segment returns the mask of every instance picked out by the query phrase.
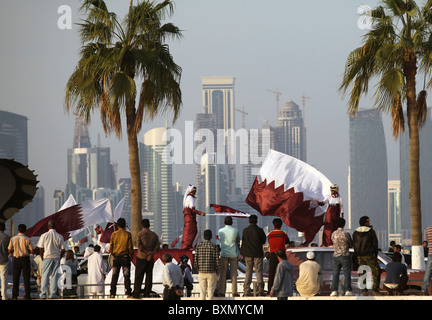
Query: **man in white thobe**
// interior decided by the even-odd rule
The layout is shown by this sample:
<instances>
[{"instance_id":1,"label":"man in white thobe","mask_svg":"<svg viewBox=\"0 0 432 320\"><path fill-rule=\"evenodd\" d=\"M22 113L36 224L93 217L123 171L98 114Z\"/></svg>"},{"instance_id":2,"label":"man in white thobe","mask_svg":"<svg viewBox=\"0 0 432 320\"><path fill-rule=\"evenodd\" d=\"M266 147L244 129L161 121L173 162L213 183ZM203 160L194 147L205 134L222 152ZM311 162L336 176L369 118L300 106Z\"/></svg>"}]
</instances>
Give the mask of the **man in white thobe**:
<instances>
[{"instance_id":1,"label":"man in white thobe","mask_svg":"<svg viewBox=\"0 0 432 320\"><path fill-rule=\"evenodd\" d=\"M106 270L105 269L102 256L100 253L101 248L98 244L94 248L94 253L88 257L88 284L92 284L89 289L91 293L95 296L99 294L103 294L104 290L104 282Z\"/></svg>"}]
</instances>

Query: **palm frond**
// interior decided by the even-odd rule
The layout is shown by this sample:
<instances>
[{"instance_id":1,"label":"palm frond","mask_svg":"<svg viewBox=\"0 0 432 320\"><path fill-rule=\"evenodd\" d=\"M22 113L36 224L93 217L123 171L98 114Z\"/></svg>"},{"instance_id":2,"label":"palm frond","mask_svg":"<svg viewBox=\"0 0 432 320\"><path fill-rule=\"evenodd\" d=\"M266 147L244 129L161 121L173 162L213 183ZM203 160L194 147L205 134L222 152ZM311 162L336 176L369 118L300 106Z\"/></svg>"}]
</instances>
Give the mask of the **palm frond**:
<instances>
[{"instance_id":1,"label":"palm frond","mask_svg":"<svg viewBox=\"0 0 432 320\"><path fill-rule=\"evenodd\" d=\"M427 104L426 100L427 94L426 90L421 90L423 91L420 91L417 97L417 117L419 124L420 129L425 123L427 119Z\"/></svg>"},{"instance_id":2,"label":"palm frond","mask_svg":"<svg viewBox=\"0 0 432 320\"><path fill-rule=\"evenodd\" d=\"M104 1L100 0L84 0L81 9L87 16L80 24L80 34L82 42L80 53L80 59L74 72L67 83L65 98L67 111L74 107L76 112L82 115L90 121L91 115L96 109L100 110L101 121L106 135L115 130L117 137L121 137L121 114L125 113L127 118L132 115L134 121L132 133L138 135L143 121L154 119L157 115L172 111L175 122L179 114L182 102L180 89L181 69L174 61L165 39L181 39L181 31L172 23L162 23L163 18L170 16L173 12L173 4L171 0L165 0L160 3L150 0L140 2L136 5L131 6L129 12L121 22L114 13L109 11ZM139 91L138 103L135 107L135 100L138 92L135 79L144 82Z\"/></svg>"},{"instance_id":3,"label":"palm frond","mask_svg":"<svg viewBox=\"0 0 432 320\"><path fill-rule=\"evenodd\" d=\"M405 84L403 70L396 68L385 70L378 84L374 95L376 99L375 104L378 109L386 113L393 107L394 103L393 98L396 97L400 98L400 93L405 91Z\"/></svg>"},{"instance_id":4,"label":"palm frond","mask_svg":"<svg viewBox=\"0 0 432 320\"><path fill-rule=\"evenodd\" d=\"M121 109L126 107L126 105L134 101L136 94L136 87L134 79L130 77L130 76L123 72L119 72L114 74L110 82L109 87L109 97L112 102L113 108L117 109Z\"/></svg>"},{"instance_id":5,"label":"palm frond","mask_svg":"<svg viewBox=\"0 0 432 320\"><path fill-rule=\"evenodd\" d=\"M401 131L404 132L405 128L405 122L402 104L401 97L400 93L396 95L392 97L392 106L390 109L392 120L392 130L394 138L395 139L397 139Z\"/></svg>"}]
</instances>

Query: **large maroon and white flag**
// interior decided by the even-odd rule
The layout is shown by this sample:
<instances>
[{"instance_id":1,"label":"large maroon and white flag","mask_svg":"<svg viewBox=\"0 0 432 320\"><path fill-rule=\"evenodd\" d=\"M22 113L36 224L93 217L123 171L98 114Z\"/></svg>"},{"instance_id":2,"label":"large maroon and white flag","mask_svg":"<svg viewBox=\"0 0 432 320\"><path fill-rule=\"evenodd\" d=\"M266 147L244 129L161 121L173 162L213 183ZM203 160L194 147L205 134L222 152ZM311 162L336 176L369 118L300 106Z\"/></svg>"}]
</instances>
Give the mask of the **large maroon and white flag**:
<instances>
[{"instance_id":1,"label":"large maroon and white flag","mask_svg":"<svg viewBox=\"0 0 432 320\"><path fill-rule=\"evenodd\" d=\"M214 214L210 214L208 215L230 216L242 218L246 218L250 216L250 214L231 208L227 206L215 204L210 204L210 208L211 206L214 210L215 212Z\"/></svg>"},{"instance_id":2,"label":"large maroon and white flag","mask_svg":"<svg viewBox=\"0 0 432 320\"><path fill-rule=\"evenodd\" d=\"M329 179L313 167L300 160L285 154L272 150L270 150L260 169L259 173L255 180L245 201L253 208L259 212L264 216L278 216L283 220L285 224L305 234L305 239L307 243L312 241L324 222L324 213L326 212L328 204L320 206L316 202L323 202L330 194L330 187L332 184Z\"/></svg>"},{"instance_id":3,"label":"large maroon and white flag","mask_svg":"<svg viewBox=\"0 0 432 320\"><path fill-rule=\"evenodd\" d=\"M70 236L71 232L106 221L110 221L113 217L108 205L110 199L102 199L100 200L92 200L84 202L83 203L70 206L51 215L39 221L25 232L25 235L29 237L39 236L48 231L47 224L49 220L54 219L57 225L56 230L66 241Z\"/></svg>"}]
</instances>

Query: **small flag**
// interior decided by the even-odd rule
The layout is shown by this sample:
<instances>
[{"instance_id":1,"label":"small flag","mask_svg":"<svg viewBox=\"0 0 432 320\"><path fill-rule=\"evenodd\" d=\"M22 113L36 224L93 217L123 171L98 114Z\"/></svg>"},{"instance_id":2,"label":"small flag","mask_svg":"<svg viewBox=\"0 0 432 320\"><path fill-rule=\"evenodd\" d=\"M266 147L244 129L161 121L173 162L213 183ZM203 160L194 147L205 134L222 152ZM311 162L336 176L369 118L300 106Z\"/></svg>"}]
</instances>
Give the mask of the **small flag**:
<instances>
[{"instance_id":1,"label":"small flag","mask_svg":"<svg viewBox=\"0 0 432 320\"><path fill-rule=\"evenodd\" d=\"M213 215L222 215L236 217L242 218L246 218L250 216L250 214L231 208L227 206L215 204L210 204L210 208L211 206L213 208L215 212Z\"/></svg>"},{"instance_id":2,"label":"small flag","mask_svg":"<svg viewBox=\"0 0 432 320\"><path fill-rule=\"evenodd\" d=\"M109 221L111 217L111 212L108 211L107 206L109 199L102 199L100 200L92 200L84 202L80 204L73 205L57 212L39 221L25 232L25 235L30 238L35 236L39 236L48 231L47 222L52 219L56 221L56 230L66 240L70 237L70 233L73 231L79 230L102 222Z\"/></svg>"}]
</instances>

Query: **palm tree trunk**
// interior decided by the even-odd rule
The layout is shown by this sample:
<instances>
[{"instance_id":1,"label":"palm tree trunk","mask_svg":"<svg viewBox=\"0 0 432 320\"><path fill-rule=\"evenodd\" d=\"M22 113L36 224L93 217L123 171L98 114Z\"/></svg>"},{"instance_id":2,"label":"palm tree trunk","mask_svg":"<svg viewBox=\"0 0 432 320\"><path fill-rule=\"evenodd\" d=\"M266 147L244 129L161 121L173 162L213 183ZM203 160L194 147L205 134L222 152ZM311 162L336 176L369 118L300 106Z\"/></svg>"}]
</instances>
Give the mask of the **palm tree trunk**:
<instances>
[{"instance_id":1,"label":"palm tree trunk","mask_svg":"<svg viewBox=\"0 0 432 320\"><path fill-rule=\"evenodd\" d=\"M134 246L136 246L136 234L141 230L142 212L142 201L141 180L139 158L138 138L134 129L134 125L136 116L134 107L127 106L126 109L127 133L129 158L129 167L131 178L131 225L130 227ZM134 104L130 103L134 106Z\"/></svg>"},{"instance_id":2,"label":"palm tree trunk","mask_svg":"<svg viewBox=\"0 0 432 320\"><path fill-rule=\"evenodd\" d=\"M407 110L409 134L410 166L410 171L409 186L410 190L411 224L412 252L412 268L423 268L424 264L422 244L421 202L420 189L420 155L419 132L419 125L416 95L416 82L415 78L417 69L416 64L416 58L414 53L407 52L405 56L404 73L405 73L407 89Z\"/></svg>"}]
</instances>

